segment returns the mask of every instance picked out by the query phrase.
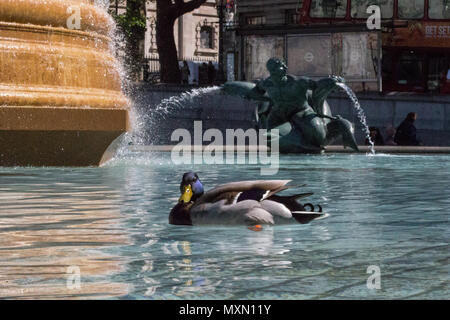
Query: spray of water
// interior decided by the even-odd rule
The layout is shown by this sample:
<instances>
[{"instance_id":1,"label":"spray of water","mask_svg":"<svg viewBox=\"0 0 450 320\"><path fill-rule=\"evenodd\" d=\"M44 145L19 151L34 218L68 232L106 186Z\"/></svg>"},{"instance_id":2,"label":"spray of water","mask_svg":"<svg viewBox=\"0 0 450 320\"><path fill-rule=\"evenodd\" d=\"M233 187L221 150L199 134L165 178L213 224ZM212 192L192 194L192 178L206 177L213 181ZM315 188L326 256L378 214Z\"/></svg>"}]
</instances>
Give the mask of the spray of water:
<instances>
[{"instance_id":1,"label":"spray of water","mask_svg":"<svg viewBox=\"0 0 450 320\"><path fill-rule=\"evenodd\" d=\"M213 87L195 88L189 91L184 92L179 95L168 98L161 101L153 110L155 112L159 114L169 115L173 111L183 108L185 103L193 103L195 98L214 93L218 92L221 88L217 86L211 86Z\"/></svg>"},{"instance_id":2,"label":"spray of water","mask_svg":"<svg viewBox=\"0 0 450 320\"><path fill-rule=\"evenodd\" d=\"M133 128L133 144L142 145L151 142L155 137L150 136L147 129L151 127L154 133L168 120L169 116L175 114L181 110L197 105L197 100L205 97L209 95L213 95L218 93L221 88L217 86L211 86L213 87L195 88L190 90L163 100L154 107L147 108L146 113L141 113L137 118Z\"/></svg>"},{"instance_id":3,"label":"spray of water","mask_svg":"<svg viewBox=\"0 0 450 320\"><path fill-rule=\"evenodd\" d=\"M162 100L159 104L154 107L150 106L140 111L136 106L136 102L131 98L136 96L133 89L134 85L131 75L127 67L126 61L128 56L125 35L117 26L111 17L111 30L109 36L112 40L110 44L110 50L115 56L117 63L116 68L120 76L122 90L130 100L130 104L128 109L129 113L131 127L131 131L124 135L116 153L116 157L120 157L127 154L129 145L142 145L147 144L152 141L151 133L149 133L149 127L154 132L158 132L158 128L162 126L167 119L169 115L174 113L183 108L186 108L193 104L195 99L218 91L219 87L196 88L189 91L184 92L179 95ZM109 6L110 0L95 0L94 4L101 9L107 11Z\"/></svg>"},{"instance_id":4,"label":"spray of water","mask_svg":"<svg viewBox=\"0 0 450 320\"><path fill-rule=\"evenodd\" d=\"M369 128L367 124L366 117L364 111L361 106L354 92L344 83L337 83L337 85L343 89L349 97L351 99L353 106L357 112L358 119L359 119L363 127L363 132L364 132L369 143L369 147L370 151L369 155L375 155L375 151L374 144L370 136L370 132Z\"/></svg>"},{"instance_id":5,"label":"spray of water","mask_svg":"<svg viewBox=\"0 0 450 320\"><path fill-rule=\"evenodd\" d=\"M128 55L127 51L126 38L124 33L117 25L111 16L108 22L110 31L108 35L111 40L109 43L109 49L116 59L114 68L119 74L122 92L127 96L129 100L128 111L132 132L128 132L123 135L120 143L116 152L116 157L119 157L125 153L128 145L133 143L134 136L132 133L135 129L136 125L139 121L140 116L138 110L133 106L135 105L131 98L132 97L133 81L130 72L129 72L125 62ZM99 9L107 12L110 4L110 0L95 0L94 3Z\"/></svg>"},{"instance_id":6,"label":"spray of water","mask_svg":"<svg viewBox=\"0 0 450 320\"><path fill-rule=\"evenodd\" d=\"M110 0L94 0L94 5L103 9L106 10L109 8L110 4Z\"/></svg>"}]
</instances>

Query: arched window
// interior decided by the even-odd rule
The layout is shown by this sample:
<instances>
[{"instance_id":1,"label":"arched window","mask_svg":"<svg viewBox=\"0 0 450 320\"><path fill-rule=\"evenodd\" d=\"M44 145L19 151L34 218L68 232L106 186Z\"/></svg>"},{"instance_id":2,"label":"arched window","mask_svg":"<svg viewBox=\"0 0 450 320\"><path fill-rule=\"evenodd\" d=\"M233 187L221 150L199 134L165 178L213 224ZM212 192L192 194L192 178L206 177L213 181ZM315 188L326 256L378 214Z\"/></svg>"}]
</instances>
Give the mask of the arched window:
<instances>
[{"instance_id":1,"label":"arched window","mask_svg":"<svg viewBox=\"0 0 450 320\"><path fill-rule=\"evenodd\" d=\"M203 48L210 49L214 49L214 43L213 39L214 31L212 27L208 26L202 26L200 30L200 47Z\"/></svg>"}]
</instances>

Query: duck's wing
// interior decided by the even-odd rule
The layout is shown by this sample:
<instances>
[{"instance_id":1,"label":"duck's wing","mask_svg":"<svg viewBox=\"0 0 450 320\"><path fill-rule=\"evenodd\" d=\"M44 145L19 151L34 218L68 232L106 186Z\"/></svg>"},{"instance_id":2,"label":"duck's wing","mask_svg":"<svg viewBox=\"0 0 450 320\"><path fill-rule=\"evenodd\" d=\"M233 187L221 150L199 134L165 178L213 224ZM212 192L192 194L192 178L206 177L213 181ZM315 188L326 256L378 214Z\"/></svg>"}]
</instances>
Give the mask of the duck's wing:
<instances>
[{"instance_id":1,"label":"duck's wing","mask_svg":"<svg viewBox=\"0 0 450 320\"><path fill-rule=\"evenodd\" d=\"M196 201L196 204L209 203L213 203L222 200L227 199L227 204L245 201L246 200L251 200L260 201L273 195L276 193L289 188L287 185L291 180L255 180L253 181L242 181L229 183L221 185L208 191Z\"/></svg>"},{"instance_id":2,"label":"duck's wing","mask_svg":"<svg viewBox=\"0 0 450 320\"><path fill-rule=\"evenodd\" d=\"M292 180L257 180L255 181L247 181L235 182L222 185L208 191L196 201L191 210L191 217L193 225L208 224L245 224L249 225L262 224L295 223L295 222L306 223L323 215L322 213L315 213L307 212L303 206L295 200L312 195L312 193L305 193L288 196L279 196L275 194L290 187L286 185Z\"/></svg>"},{"instance_id":3,"label":"duck's wing","mask_svg":"<svg viewBox=\"0 0 450 320\"><path fill-rule=\"evenodd\" d=\"M244 225L267 224L274 224L274 219L273 215L263 208L261 206L260 202L253 200L246 200L230 205L225 199L213 202L205 202L201 204L195 204L190 211L190 216L193 225Z\"/></svg>"}]
</instances>

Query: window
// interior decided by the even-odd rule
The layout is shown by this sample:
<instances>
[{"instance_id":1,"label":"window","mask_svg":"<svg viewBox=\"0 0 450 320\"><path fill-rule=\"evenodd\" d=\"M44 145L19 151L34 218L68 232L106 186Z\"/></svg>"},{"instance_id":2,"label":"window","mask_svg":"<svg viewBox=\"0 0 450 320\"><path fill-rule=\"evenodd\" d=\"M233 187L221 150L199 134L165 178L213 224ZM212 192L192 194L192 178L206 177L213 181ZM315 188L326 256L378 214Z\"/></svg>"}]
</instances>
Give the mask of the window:
<instances>
[{"instance_id":1,"label":"window","mask_svg":"<svg viewBox=\"0 0 450 320\"><path fill-rule=\"evenodd\" d=\"M382 55L382 75L383 81L387 82L391 82L392 80L393 72L392 74L393 55L390 51L383 50Z\"/></svg>"},{"instance_id":2,"label":"window","mask_svg":"<svg viewBox=\"0 0 450 320\"><path fill-rule=\"evenodd\" d=\"M432 19L450 19L450 0L429 0L429 6L428 10L429 18Z\"/></svg>"},{"instance_id":3,"label":"window","mask_svg":"<svg viewBox=\"0 0 450 320\"><path fill-rule=\"evenodd\" d=\"M286 24L292 25L295 24L299 24L301 19L301 13L296 11L297 10L290 10L286 12Z\"/></svg>"},{"instance_id":4,"label":"window","mask_svg":"<svg viewBox=\"0 0 450 320\"><path fill-rule=\"evenodd\" d=\"M345 18L347 5L347 0L312 0L310 12L310 16L314 18Z\"/></svg>"},{"instance_id":5,"label":"window","mask_svg":"<svg viewBox=\"0 0 450 320\"><path fill-rule=\"evenodd\" d=\"M401 56L397 65L397 78L398 84L403 85L423 85L423 58L413 52L404 52Z\"/></svg>"},{"instance_id":6,"label":"window","mask_svg":"<svg viewBox=\"0 0 450 320\"><path fill-rule=\"evenodd\" d=\"M404 19L420 19L424 17L424 0L398 0L398 12L399 18Z\"/></svg>"},{"instance_id":7,"label":"window","mask_svg":"<svg viewBox=\"0 0 450 320\"><path fill-rule=\"evenodd\" d=\"M210 49L214 49L213 38L213 28L208 26L202 26L200 30L200 47L203 48Z\"/></svg>"},{"instance_id":8,"label":"window","mask_svg":"<svg viewBox=\"0 0 450 320\"><path fill-rule=\"evenodd\" d=\"M249 17L246 17L245 19L245 23L248 25L260 25L265 24L266 20L266 17L264 16L253 16Z\"/></svg>"},{"instance_id":9,"label":"window","mask_svg":"<svg viewBox=\"0 0 450 320\"><path fill-rule=\"evenodd\" d=\"M436 91L439 89L441 82L447 77L448 65L448 58L444 55L433 55L428 57L428 78L427 85L429 91Z\"/></svg>"},{"instance_id":10,"label":"window","mask_svg":"<svg viewBox=\"0 0 450 320\"><path fill-rule=\"evenodd\" d=\"M351 0L351 14L352 18L367 18L372 14L367 12L367 8L372 5L378 5L381 10L381 15L382 19L392 18L394 5L394 0Z\"/></svg>"},{"instance_id":11,"label":"window","mask_svg":"<svg viewBox=\"0 0 450 320\"><path fill-rule=\"evenodd\" d=\"M288 24L299 24L301 19L301 10L303 7L303 0L299 0L297 1L295 9L289 10L286 11L285 19L285 23Z\"/></svg>"}]
</instances>

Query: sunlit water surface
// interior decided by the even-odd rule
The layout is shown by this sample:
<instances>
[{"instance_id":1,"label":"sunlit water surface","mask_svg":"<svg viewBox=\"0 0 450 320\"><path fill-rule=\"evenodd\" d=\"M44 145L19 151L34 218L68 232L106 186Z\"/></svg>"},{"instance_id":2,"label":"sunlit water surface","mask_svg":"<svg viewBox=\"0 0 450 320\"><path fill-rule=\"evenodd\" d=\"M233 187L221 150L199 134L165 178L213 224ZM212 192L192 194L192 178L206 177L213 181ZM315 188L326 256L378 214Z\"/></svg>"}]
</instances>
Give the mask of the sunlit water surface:
<instances>
[{"instance_id":1,"label":"sunlit water surface","mask_svg":"<svg viewBox=\"0 0 450 320\"><path fill-rule=\"evenodd\" d=\"M182 173L191 169L198 171L206 189L222 183L239 180L261 179L260 168L254 165L197 165L193 167L172 164L169 154L144 152L113 161L100 168L0 168L0 297L11 298L232 299L362 299L410 298L415 299L449 299L449 222L450 156L394 156L380 155L372 157L361 155L282 156L279 173L271 179L293 179L292 185L308 184L296 191L316 193L307 201L321 204L330 217L307 225L298 225L267 227L261 232L250 231L244 227L198 227L172 226L168 224L168 213L179 197L179 184ZM381 273L381 289L367 289L368 266L379 266ZM79 287L76 274L79 269L80 275Z\"/></svg>"}]
</instances>

